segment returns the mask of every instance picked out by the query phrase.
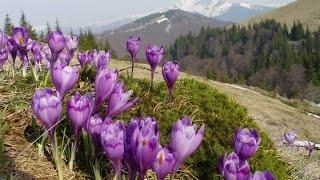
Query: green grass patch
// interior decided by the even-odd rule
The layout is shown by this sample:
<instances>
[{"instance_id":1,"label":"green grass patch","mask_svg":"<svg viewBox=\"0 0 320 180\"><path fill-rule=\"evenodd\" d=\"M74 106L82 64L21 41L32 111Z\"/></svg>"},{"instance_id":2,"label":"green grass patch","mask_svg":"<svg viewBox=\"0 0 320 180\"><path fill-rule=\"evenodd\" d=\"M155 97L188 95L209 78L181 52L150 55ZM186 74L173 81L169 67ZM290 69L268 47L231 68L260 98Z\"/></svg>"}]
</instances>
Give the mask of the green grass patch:
<instances>
[{"instance_id":1,"label":"green grass patch","mask_svg":"<svg viewBox=\"0 0 320 180\"><path fill-rule=\"evenodd\" d=\"M161 133L161 140L163 145L170 141L170 134L173 124L179 119L185 116L189 116L199 127L202 123L206 125L206 131L204 140L198 151L187 160L186 164L190 166L193 174L200 179L216 179L220 177L218 170L219 159L222 154L232 152L232 138L236 129L240 127L245 128L257 129L262 139L261 146L255 156L250 161L252 171L258 170L262 171L267 170L271 171L278 179L288 179L287 170L287 164L279 158L272 142L265 133L262 132L248 115L246 109L229 99L226 95L222 94L207 84L191 79L183 79L178 81L175 87L173 103L168 103L168 98L167 89L164 82L155 84L155 86L151 91L149 88L149 82L146 80L139 80L127 78L122 78L129 89L133 90L135 96L140 98L139 103L130 111L117 118L121 119L128 120L133 116L153 116L157 119Z\"/></svg>"},{"instance_id":2,"label":"green grass patch","mask_svg":"<svg viewBox=\"0 0 320 180\"><path fill-rule=\"evenodd\" d=\"M164 82L159 83L155 83L154 88L150 89L150 84L148 80L132 79L122 75L121 79L125 81L126 89L134 91L134 96L139 98L139 103L129 111L122 114L115 118L129 122L132 117L149 116L155 116L159 125L162 146L169 143L171 130L174 123L179 119L185 116L189 116L198 127L202 124L206 124L206 130L204 140L199 149L190 157L182 168L187 168L195 176L200 179L221 179L218 170L219 159L221 155L232 152L232 138L236 129L240 127L244 128L257 129L262 139L261 146L256 154L250 161L252 171L260 170L261 171L269 170L279 179L288 179L287 164L279 158L272 142L265 133L262 132L248 115L246 109L213 88L208 84L191 79L182 79L178 81L175 87L173 103L168 103L168 95L166 86ZM20 108L26 108L26 104L30 102L31 97L35 90L36 86L31 77L16 82L7 88L10 89L15 88L20 92L18 96L12 99L17 102L11 102L8 111L17 110ZM94 80L94 71L88 70L83 70L80 80L87 81L78 83L76 89L83 94L91 90L95 90L87 83ZM64 108L63 115L64 120L57 129L59 134L65 134L71 137L71 131L70 124L65 116L66 108ZM91 167L83 167L81 164L84 158L81 153L83 148L80 144L76 162L79 163L81 171L86 172L92 176ZM110 169L103 160L104 171L103 174L107 174ZM66 107L66 103L74 91L65 97L64 103L64 107ZM84 83L84 87L79 86ZM44 78L43 74L40 79Z\"/></svg>"}]
</instances>

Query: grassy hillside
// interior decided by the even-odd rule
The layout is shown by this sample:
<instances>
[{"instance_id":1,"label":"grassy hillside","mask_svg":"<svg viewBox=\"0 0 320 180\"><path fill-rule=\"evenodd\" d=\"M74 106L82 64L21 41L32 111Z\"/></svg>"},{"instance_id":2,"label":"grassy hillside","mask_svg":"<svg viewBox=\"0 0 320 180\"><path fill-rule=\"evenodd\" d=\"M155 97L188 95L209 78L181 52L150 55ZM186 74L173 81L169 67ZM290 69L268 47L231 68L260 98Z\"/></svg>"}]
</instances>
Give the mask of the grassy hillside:
<instances>
[{"instance_id":1,"label":"grassy hillside","mask_svg":"<svg viewBox=\"0 0 320 180\"><path fill-rule=\"evenodd\" d=\"M167 90L163 81L157 81L153 90L149 88L149 80L144 78L149 76L149 71L138 71L135 79L128 78L125 69L122 73L122 79L126 82L127 88L133 90L135 96L140 98L140 103L128 112L116 118L128 122L132 116L139 116L143 115L154 116L158 121L160 127L162 144L164 144L170 140L168 136L175 121L186 115L190 116L196 124L200 124L204 123L206 127L205 139L200 148L187 162L179 176L183 179L193 179L190 173L195 176L201 179L217 179L221 178L218 172L218 160L221 155L232 152L232 138L233 134L238 127L245 127L258 129L259 133L262 137L262 144L257 154L250 162L253 171L258 170L269 170L279 179L287 179L287 164L277 155L275 147L272 141L262 130L258 128L253 119L248 116L246 109L216 90L206 83L188 78L183 78L177 83L174 95L175 97L173 104L167 103ZM28 178L34 178L45 177L44 168L46 168L47 175L53 175L54 171L47 158L42 158L37 156L35 147L29 145L36 138L29 136L35 133L25 130L31 127L32 117L29 105L31 93L40 86L33 84L31 76L27 77L29 78L11 81L3 81L0 92L7 96L0 96L0 102L8 102L7 104L1 103L0 106L4 111L5 122L10 128L6 133L3 143L11 145L4 147L5 166L9 173L14 172L15 177ZM88 91L92 88L87 84L94 76L91 70L81 76L87 81L78 83L77 89L83 93ZM80 174L84 173L83 178L92 176L90 171L79 159L77 170ZM70 135L68 130L70 126L68 120L64 119L58 129L65 134ZM119 68L124 68L128 64L120 62L114 65ZM110 168L104 168L106 174ZM158 73L156 80L161 78ZM69 99L72 92L65 99ZM77 155L81 157L83 159L82 153ZM41 132L41 127L36 130Z\"/></svg>"},{"instance_id":2,"label":"grassy hillside","mask_svg":"<svg viewBox=\"0 0 320 180\"><path fill-rule=\"evenodd\" d=\"M320 1L318 0L297 0L297 1L289 4L280 8L274 10L268 13L258 16L247 21L244 21L243 24L248 24L248 22L259 22L263 19L275 19L282 23L286 23L290 28L293 24L294 20L298 20L298 19L302 22L305 27L309 27L309 28L314 31L319 29L320 23Z\"/></svg>"}]
</instances>

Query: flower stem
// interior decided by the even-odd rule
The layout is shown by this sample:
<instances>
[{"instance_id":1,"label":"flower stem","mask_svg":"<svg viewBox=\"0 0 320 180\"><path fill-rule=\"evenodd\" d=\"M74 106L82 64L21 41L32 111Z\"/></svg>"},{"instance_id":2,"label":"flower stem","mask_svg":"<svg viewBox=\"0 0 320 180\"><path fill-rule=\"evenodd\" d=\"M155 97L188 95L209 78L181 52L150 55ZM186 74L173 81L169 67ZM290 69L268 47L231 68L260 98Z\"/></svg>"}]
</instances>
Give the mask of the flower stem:
<instances>
[{"instance_id":1,"label":"flower stem","mask_svg":"<svg viewBox=\"0 0 320 180\"><path fill-rule=\"evenodd\" d=\"M34 80L37 82L39 79L36 71L35 68L31 67L31 69L33 76Z\"/></svg>"},{"instance_id":2,"label":"flower stem","mask_svg":"<svg viewBox=\"0 0 320 180\"><path fill-rule=\"evenodd\" d=\"M57 170L58 178L59 180L63 180L62 168L59 154L58 149L57 140L55 136L55 134L52 141L52 148L53 154L55 161L56 168Z\"/></svg>"},{"instance_id":3,"label":"flower stem","mask_svg":"<svg viewBox=\"0 0 320 180\"><path fill-rule=\"evenodd\" d=\"M44 156L44 144L48 136L48 133L45 133L42 137L41 143L39 144L38 145L38 155L45 157Z\"/></svg>"},{"instance_id":4,"label":"flower stem","mask_svg":"<svg viewBox=\"0 0 320 180\"><path fill-rule=\"evenodd\" d=\"M100 172L100 169L99 162L96 158L95 163L93 167L94 174L95 178L95 180L102 180Z\"/></svg>"},{"instance_id":5,"label":"flower stem","mask_svg":"<svg viewBox=\"0 0 320 180\"><path fill-rule=\"evenodd\" d=\"M131 59L132 64L132 68L131 71L132 69L131 74L131 78L133 78L134 70L134 59Z\"/></svg>"},{"instance_id":6,"label":"flower stem","mask_svg":"<svg viewBox=\"0 0 320 180\"><path fill-rule=\"evenodd\" d=\"M69 170L72 171L73 169L73 167L75 156L76 151L77 147L77 139L74 139L73 143L72 144L71 151L71 155L69 163Z\"/></svg>"},{"instance_id":7,"label":"flower stem","mask_svg":"<svg viewBox=\"0 0 320 180\"><path fill-rule=\"evenodd\" d=\"M151 87L152 89L153 85L155 70L153 69L151 69Z\"/></svg>"},{"instance_id":8,"label":"flower stem","mask_svg":"<svg viewBox=\"0 0 320 180\"><path fill-rule=\"evenodd\" d=\"M173 100L173 90L171 89L169 89L169 102L171 103Z\"/></svg>"},{"instance_id":9,"label":"flower stem","mask_svg":"<svg viewBox=\"0 0 320 180\"><path fill-rule=\"evenodd\" d=\"M174 177L175 173L174 171L171 175L170 180L174 180Z\"/></svg>"},{"instance_id":10,"label":"flower stem","mask_svg":"<svg viewBox=\"0 0 320 180\"><path fill-rule=\"evenodd\" d=\"M12 67L12 78L16 77L15 76L15 69L16 68Z\"/></svg>"},{"instance_id":11,"label":"flower stem","mask_svg":"<svg viewBox=\"0 0 320 180\"><path fill-rule=\"evenodd\" d=\"M44 87L48 86L47 85L50 74L50 71L48 70L45 77L44 82Z\"/></svg>"}]
</instances>

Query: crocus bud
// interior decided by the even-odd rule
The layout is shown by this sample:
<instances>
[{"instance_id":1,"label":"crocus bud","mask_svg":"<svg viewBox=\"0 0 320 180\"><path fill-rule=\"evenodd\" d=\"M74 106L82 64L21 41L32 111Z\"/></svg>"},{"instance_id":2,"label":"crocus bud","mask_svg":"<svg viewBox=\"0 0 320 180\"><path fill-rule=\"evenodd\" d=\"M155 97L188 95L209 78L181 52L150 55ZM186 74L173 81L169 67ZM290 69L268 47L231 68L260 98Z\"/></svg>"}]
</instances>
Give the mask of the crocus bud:
<instances>
[{"instance_id":1,"label":"crocus bud","mask_svg":"<svg viewBox=\"0 0 320 180\"><path fill-rule=\"evenodd\" d=\"M205 128L203 124L197 133L196 130L196 125L192 125L191 121L188 117L184 117L183 119L177 121L174 126L171 133L171 139L170 143L171 143L170 147L172 147L173 151L175 154L176 161L175 162L174 171L177 171L182 163L186 160L186 158L192 154L199 146L203 138Z\"/></svg>"},{"instance_id":2,"label":"crocus bud","mask_svg":"<svg viewBox=\"0 0 320 180\"><path fill-rule=\"evenodd\" d=\"M57 59L60 53L62 52L66 45L66 41L64 36L61 31L54 31L50 33L48 37L48 44L51 51L52 57L51 55L50 62L53 63L57 60Z\"/></svg>"},{"instance_id":3,"label":"crocus bud","mask_svg":"<svg viewBox=\"0 0 320 180\"><path fill-rule=\"evenodd\" d=\"M296 132L292 131L291 132L285 133L284 136L285 141L290 145L293 145L297 136Z\"/></svg>"},{"instance_id":4,"label":"crocus bud","mask_svg":"<svg viewBox=\"0 0 320 180\"><path fill-rule=\"evenodd\" d=\"M15 61L17 56L18 50L18 46L15 42L13 38L9 38L8 41L8 48L12 58L13 63L12 64L14 68L15 66Z\"/></svg>"},{"instance_id":5,"label":"crocus bud","mask_svg":"<svg viewBox=\"0 0 320 180\"><path fill-rule=\"evenodd\" d=\"M79 77L79 71L77 67L63 66L63 65L59 63L55 63L52 68L51 71L51 73L52 81L56 88L59 93L60 98L63 99L64 95L72 89L75 85Z\"/></svg>"},{"instance_id":6,"label":"crocus bud","mask_svg":"<svg viewBox=\"0 0 320 180\"><path fill-rule=\"evenodd\" d=\"M115 87L111 94L109 98L107 110L107 116L112 117L131 108L133 105L137 103L138 99L139 98L135 98L131 100L130 99L132 95L133 91L130 91L124 92L124 86L123 82L119 82Z\"/></svg>"},{"instance_id":7,"label":"crocus bud","mask_svg":"<svg viewBox=\"0 0 320 180\"><path fill-rule=\"evenodd\" d=\"M72 57L73 55L76 50L78 46L78 43L79 39L77 35L65 35L66 44L66 48L68 52Z\"/></svg>"},{"instance_id":8,"label":"crocus bud","mask_svg":"<svg viewBox=\"0 0 320 180\"><path fill-rule=\"evenodd\" d=\"M102 50L97 53L95 49L92 54L92 59L95 66L98 71L101 68L107 67L110 61L111 57L111 51L107 51L107 52Z\"/></svg>"},{"instance_id":9,"label":"crocus bud","mask_svg":"<svg viewBox=\"0 0 320 180\"><path fill-rule=\"evenodd\" d=\"M130 53L131 59L133 61L134 61L136 57L139 50L141 44L141 40L140 37L134 37L130 36L128 39L126 44L128 52Z\"/></svg>"},{"instance_id":10,"label":"crocus bud","mask_svg":"<svg viewBox=\"0 0 320 180\"><path fill-rule=\"evenodd\" d=\"M8 51L8 50L5 46L1 48L0 51L0 71L2 71L2 68L5 62L7 61L9 52Z\"/></svg>"},{"instance_id":11,"label":"crocus bud","mask_svg":"<svg viewBox=\"0 0 320 180\"><path fill-rule=\"evenodd\" d=\"M136 141L135 149L135 153L134 155L139 168L139 173L140 179L142 179L148 169L152 168L152 167L157 155L160 148L158 127L155 118L152 118L148 117L146 118L142 118L139 123L139 125L135 130L132 135L133 140L131 141Z\"/></svg>"},{"instance_id":12,"label":"crocus bud","mask_svg":"<svg viewBox=\"0 0 320 180\"><path fill-rule=\"evenodd\" d=\"M135 158L134 156L136 147L139 123L140 123L140 119L136 118L132 118L126 130L126 136L125 147L124 158L126 166L128 170L129 179L131 180L135 180L138 170L138 163Z\"/></svg>"},{"instance_id":13,"label":"crocus bud","mask_svg":"<svg viewBox=\"0 0 320 180\"><path fill-rule=\"evenodd\" d=\"M239 157L240 161L245 161L252 157L256 152L257 151L260 144L261 139L258 134L256 130L249 131L247 128L243 129L239 128L235 134L233 140L234 150L237 154Z\"/></svg>"},{"instance_id":14,"label":"crocus bud","mask_svg":"<svg viewBox=\"0 0 320 180\"><path fill-rule=\"evenodd\" d=\"M168 61L163 65L162 72L163 77L166 82L167 85L169 89L173 89L175 83L178 78L180 73L179 70L179 65L174 61Z\"/></svg>"},{"instance_id":15,"label":"crocus bud","mask_svg":"<svg viewBox=\"0 0 320 180\"><path fill-rule=\"evenodd\" d=\"M44 126L48 131L51 139L52 141L54 138L54 133L56 124L59 120L61 115L62 108L62 104L60 99L56 96L54 94L52 90L48 89L42 89L36 91L32 98L32 109L34 114L37 118Z\"/></svg>"},{"instance_id":16,"label":"crocus bud","mask_svg":"<svg viewBox=\"0 0 320 180\"><path fill-rule=\"evenodd\" d=\"M157 65L159 64L162 59L164 55L164 50L163 46L156 46L148 45L146 49L146 57L151 68L152 69L156 69Z\"/></svg>"},{"instance_id":17,"label":"crocus bud","mask_svg":"<svg viewBox=\"0 0 320 180\"><path fill-rule=\"evenodd\" d=\"M101 146L100 135L102 123L103 122L99 114L97 114L95 115L90 117L88 122L87 125L86 130L88 134L90 134L91 137L95 146L99 148Z\"/></svg>"},{"instance_id":18,"label":"crocus bud","mask_svg":"<svg viewBox=\"0 0 320 180\"><path fill-rule=\"evenodd\" d=\"M233 152L230 155L221 157L219 166L221 173L225 180L246 180L250 179L250 169L249 165L247 161L240 162L239 158L237 154Z\"/></svg>"},{"instance_id":19,"label":"crocus bud","mask_svg":"<svg viewBox=\"0 0 320 180\"><path fill-rule=\"evenodd\" d=\"M164 55L164 49L161 45L160 47L156 46L148 45L146 49L146 57L149 64L151 68L151 85L153 84L154 74L157 66L160 62L162 59Z\"/></svg>"},{"instance_id":20,"label":"crocus bud","mask_svg":"<svg viewBox=\"0 0 320 180\"><path fill-rule=\"evenodd\" d=\"M95 81L95 86L96 102L95 100L96 108L97 108L109 97L118 81L118 73L114 72L107 68L102 68L104 69L100 69L96 76Z\"/></svg>"},{"instance_id":21,"label":"crocus bud","mask_svg":"<svg viewBox=\"0 0 320 180\"><path fill-rule=\"evenodd\" d=\"M82 67L83 66L84 66L91 63L91 58L89 52L90 51L86 51L86 52L79 53L78 57L78 61Z\"/></svg>"},{"instance_id":22,"label":"crocus bud","mask_svg":"<svg viewBox=\"0 0 320 180\"><path fill-rule=\"evenodd\" d=\"M103 148L108 157L111 161L113 165L115 171L116 176L120 179L121 163L122 158L123 160L124 149L125 133L125 129L124 125L122 121L113 121L109 118L107 118L104 122L101 127L101 133L100 135L102 148Z\"/></svg>"},{"instance_id":23,"label":"crocus bud","mask_svg":"<svg viewBox=\"0 0 320 180\"><path fill-rule=\"evenodd\" d=\"M45 44L42 49L43 53L44 53L47 60L50 61L51 57L52 56L51 51L48 45L49 44Z\"/></svg>"},{"instance_id":24,"label":"crocus bud","mask_svg":"<svg viewBox=\"0 0 320 180\"><path fill-rule=\"evenodd\" d=\"M42 51L42 45L39 43L41 42L35 41L32 42L31 51L32 55L33 55L36 68L38 70L40 69L41 61L44 57L44 53Z\"/></svg>"},{"instance_id":25,"label":"crocus bud","mask_svg":"<svg viewBox=\"0 0 320 180\"><path fill-rule=\"evenodd\" d=\"M70 101L68 102L67 111L68 115L72 125L74 138L77 139L79 137L82 127L84 127L87 122L90 115L90 101L87 96L81 96L77 91L75 95L71 97Z\"/></svg>"},{"instance_id":26,"label":"crocus bud","mask_svg":"<svg viewBox=\"0 0 320 180\"><path fill-rule=\"evenodd\" d=\"M164 147L166 148L160 148L153 166L153 169L157 176L157 179L160 180L164 180L164 179L168 174L173 172L174 163L175 163L174 155L170 152L168 148Z\"/></svg>"},{"instance_id":27,"label":"crocus bud","mask_svg":"<svg viewBox=\"0 0 320 180\"><path fill-rule=\"evenodd\" d=\"M259 171L256 171L252 177L251 180L275 180L275 177L268 171L263 172Z\"/></svg>"}]
</instances>

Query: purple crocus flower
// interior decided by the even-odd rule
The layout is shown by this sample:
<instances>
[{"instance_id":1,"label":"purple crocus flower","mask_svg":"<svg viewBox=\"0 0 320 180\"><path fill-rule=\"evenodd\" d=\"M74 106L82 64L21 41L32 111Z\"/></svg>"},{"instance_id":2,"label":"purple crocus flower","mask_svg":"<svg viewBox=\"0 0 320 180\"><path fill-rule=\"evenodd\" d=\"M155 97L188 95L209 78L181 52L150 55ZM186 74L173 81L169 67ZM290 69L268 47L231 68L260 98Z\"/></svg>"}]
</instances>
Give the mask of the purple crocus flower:
<instances>
[{"instance_id":1,"label":"purple crocus flower","mask_svg":"<svg viewBox=\"0 0 320 180\"><path fill-rule=\"evenodd\" d=\"M12 37L16 44L20 47L26 47L27 45L27 43L29 39L29 33L27 28L23 27L14 27L12 33L13 31Z\"/></svg>"},{"instance_id":2,"label":"purple crocus flower","mask_svg":"<svg viewBox=\"0 0 320 180\"><path fill-rule=\"evenodd\" d=\"M86 52L79 53L78 57L78 61L82 67L83 66L84 66L91 63L91 58L89 52L90 51L86 51Z\"/></svg>"},{"instance_id":3,"label":"purple crocus flower","mask_svg":"<svg viewBox=\"0 0 320 180\"><path fill-rule=\"evenodd\" d=\"M41 43L37 41L33 41L31 48L31 52L33 56L35 61L34 60L35 64L36 70L39 70L41 66L41 61L44 57L44 53L42 51L42 47Z\"/></svg>"},{"instance_id":4,"label":"purple crocus flower","mask_svg":"<svg viewBox=\"0 0 320 180\"><path fill-rule=\"evenodd\" d=\"M285 141L290 145L294 145L292 144L294 143L296 138L297 138L297 133L293 131L287 133L285 133L284 136Z\"/></svg>"},{"instance_id":5,"label":"purple crocus flower","mask_svg":"<svg viewBox=\"0 0 320 180\"><path fill-rule=\"evenodd\" d=\"M174 126L171 133L171 140L170 145L175 153L175 157L176 159L174 167L174 171L177 171L182 163L186 160L186 158L192 154L199 146L200 145L204 135L205 126L203 124L197 133L196 130L196 125L192 125L191 121L188 117L184 117L183 119L177 121Z\"/></svg>"},{"instance_id":6,"label":"purple crocus flower","mask_svg":"<svg viewBox=\"0 0 320 180\"><path fill-rule=\"evenodd\" d=\"M0 73L2 70L2 68L5 62L7 61L9 52L8 53L8 49L4 46L1 48L0 49Z\"/></svg>"},{"instance_id":7,"label":"purple crocus flower","mask_svg":"<svg viewBox=\"0 0 320 180\"><path fill-rule=\"evenodd\" d=\"M131 180L135 180L138 170L138 163L135 158L135 150L137 142L138 129L139 127L140 119L136 118L132 118L126 130L126 136L125 147L124 158L126 166L128 170L129 179Z\"/></svg>"},{"instance_id":8,"label":"purple crocus flower","mask_svg":"<svg viewBox=\"0 0 320 180\"><path fill-rule=\"evenodd\" d=\"M176 82L178 78L180 73L179 70L179 65L174 60L173 62L169 61L165 63L162 68L162 74L165 81L167 85L169 92L169 100L171 103L172 99L172 94L175 82Z\"/></svg>"},{"instance_id":9,"label":"purple crocus flower","mask_svg":"<svg viewBox=\"0 0 320 180\"><path fill-rule=\"evenodd\" d=\"M101 145L100 137L101 127L103 122L101 116L100 118L99 114L95 114L95 115L90 117L88 122L87 125L86 130L87 132L91 137L96 147L100 147Z\"/></svg>"},{"instance_id":10,"label":"purple crocus flower","mask_svg":"<svg viewBox=\"0 0 320 180\"><path fill-rule=\"evenodd\" d=\"M113 165L115 172L115 177L117 177L117 179L121 179L121 160L123 159L124 151L125 134L125 130L124 123L121 121L112 121L108 116L107 118L104 122L101 127L101 132L100 136L102 148L103 148L108 157L111 161Z\"/></svg>"},{"instance_id":11,"label":"purple crocus flower","mask_svg":"<svg viewBox=\"0 0 320 180\"><path fill-rule=\"evenodd\" d=\"M14 69L15 66L15 61L17 56L18 50L18 46L15 42L13 38L9 38L8 41L8 48L12 58L13 63L12 61L12 65Z\"/></svg>"},{"instance_id":12,"label":"purple crocus flower","mask_svg":"<svg viewBox=\"0 0 320 180\"><path fill-rule=\"evenodd\" d=\"M47 88L45 89L41 89L36 91L32 98L32 109L34 114L37 118L44 126L48 131L52 142L54 142L54 137L55 127L60 118L62 109L62 104L60 99L56 96L54 94L52 90Z\"/></svg>"},{"instance_id":13,"label":"purple crocus flower","mask_svg":"<svg viewBox=\"0 0 320 180\"><path fill-rule=\"evenodd\" d=\"M51 51L51 55L52 55L49 60L52 63L54 63L57 59L60 53L62 52L66 45L66 40L64 36L61 31L54 31L50 33L48 37L48 45Z\"/></svg>"},{"instance_id":14,"label":"purple crocus flower","mask_svg":"<svg viewBox=\"0 0 320 180\"><path fill-rule=\"evenodd\" d=\"M117 83L118 79L118 73L110 70L109 68L102 68L104 69L100 69L96 76L95 81L95 92L96 96L95 107L94 113L100 105L109 97Z\"/></svg>"},{"instance_id":15,"label":"purple crocus flower","mask_svg":"<svg viewBox=\"0 0 320 180\"><path fill-rule=\"evenodd\" d=\"M253 175L251 179L252 180L275 180L275 178L272 174L271 172L267 171L263 172L259 171L256 171Z\"/></svg>"},{"instance_id":16,"label":"purple crocus flower","mask_svg":"<svg viewBox=\"0 0 320 180\"><path fill-rule=\"evenodd\" d=\"M82 127L84 127L87 122L89 117L90 117L90 101L88 97L86 96L82 96L77 92L74 96L73 95L68 103L67 110L67 112L72 125L73 131L73 140L71 152L71 157L69 163L69 169L71 170L73 169L73 165L75 154L77 147L77 141L79 137Z\"/></svg>"},{"instance_id":17,"label":"purple crocus flower","mask_svg":"<svg viewBox=\"0 0 320 180\"><path fill-rule=\"evenodd\" d=\"M92 54L92 57L93 63L98 71L101 68L107 67L110 61L111 57L111 51L107 51L107 52L102 50L97 53L97 52L95 49Z\"/></svg>"},{"instance_id":18,"label":"purple crocus flower","mask_svg":"<svg viewBox=\"0 0 320 180\"><path fill-rule=\"evenodd\" d=\"M314 143L308 142L307 142L305 146L305 148L308 152L308 156L310 157L312 152L313 152L313 151L315 147Z\"/></svg>"},{"instance_id":19,"label":"purple crocus flower","mask_svg":"<svg viewBox=\"0 0 320 180\"><path fill-rule=\"evenodd\" d=\"M261 139L256 130L249 131L247 128L243 129L239 128L235 134L233 140L234 150L238 155L241 161L245 161L252 157L256 152L257 151L261 141Z\"/></svg>"},{"instance_id":20,"label":"purple crocus flower","mask_svg":"<svg viewBox=\"0 0 320 180\"><path fill-rule=\"evenodd\" d=\"M220 160L219 168L221 173L225 180L246 180L250 179L250 174L251 176L250 169L248 162L246 161L241 162L239 159L238 155L236 153L232 152L230 155L226 156L222 156Z\"/></svg>"},{"instance_id":21,"label":"purple crocus flower","mask_svg":"<svg viewBox=\"0 0 320 180\"><path fill-rule=\"evenodd\" d=\"M72 56L73 56L78 46L79 37L76 35L65 35L66 44L66 48L67 50L71 57Z\"/></svg>"},{"instance_id":22,"label":"purple crocus flower","mask_svg":"<svg viewBox=\"0 0 320 180\"><path fill-rule=\"evenodd\" d=\"M6 47L7 42L7 38L5 33L4 32L0 30L0 49L2 49L5 45Z\"/></svg>"},{"instance_id":23,"label":"purple crocus flower","mask_svg":"<svg viewBox=\"0 0 320 180\"><path fill-rule=\"evenodd\" d=\"M157 66L160 62L162 59L164 55L164 50L163 46L154 46L149 44L146 49L146 57L149 64L151 68L151 87L153 84L154 74Z\"/></svg>"},{"instance_id":24,"label":"purple crocus flower","mask_svg":"<svg viewBox=\"0 0 320 180\"><path fill-rule=\"evenodd\" d=\"M157 123L155 119L156 118L147 117L145 118L140 119L139 124L133 132L132 135L132 142L136 142L136 143L133 148L134 148L134 156L139 169L139 179L143 179L145 174L148 169L152 168L152 167L157 155L160 148L159 137L159 133Z\"/></svg>"},{"instance_id":25,"label":"purple crocus flower","mask_svg":"<svg viewBox=\"0 0 320 180\"><path fill-rule=\"evenodd\" d=\"M166 146L165 148L160 148L153 166L153 169L157 176L157 179L160 180L164 180L165 177L169 174L173 172L173 169L175 161L174 156L169 150Z\"/></svg>"},{"instance_id":26,"label":"purple crocus flower","mask_svg":"<svg viewBox=\"0 0 320 180\"><path fill-rule=\"evenodd\" d=\"M63 64L65 66L69 65L71 61L72 58L68 52L64 51L62 51L59 55L58 60L56 60L60 62L59 63Z\"/></svg>"},{"instance_id":27,"label":"purple crocus flower","mask_svg":"<svg viewBox=\"0 0 320 180\"><path fill-rule=\"evenodd\" d=\"M136 58L138 52L141 44L141 40L140 37L134 37L130 36L128 39L126 44L128 52L130 53L132 64L132 73L133 75L134 66L134 62Z\"/></svg>"},{"instance_id":28,"label":"purple crocus flower","mask_svg":"<svg viewBox=\"0 0 320 180\"><path fill-rule=\"evenodd\" d=\"M135 98L131 100L130 101L130 97L132 96L133 91L130 91L124 92L124 84L123 82L119 82L115 87L111 94L109 98L107 110L107 116L112 117L131 108L133 105L137 103L138 99L139 98Z\"/></svg>"},{"instance_id":29,"label":"purple crocus flower","mask_svg":"<svg viewBox=\"0 0 320 180\"><path fill-rule=\"evenodd\" d=\"M51 51L48 44L45 44L42 49L43 53L44 53L47 60L49 61L50 60L52 56Z\"/></svg>"},{"instance_id":30,"label":"purple crocus flower","mask_svg":"<svg viewBox=\"0 0 320 180\"><path fill-rule=\"evenodd\" d=\"M56 63L52 66L51 71L51 73L52 81L56 88L59 93L60 98L63 99L64 95L74 87L79 77L79 71L77 67L64 66L60 63Z\"/></svg>"},{"instance_id":31,"label":"purple crocus flower","mask_svg":"<svg viewBox=\"0 0 320 180\"><path fill-rule=\"evenodd\" d=\"M22 61L26 55L27 57L27 47L29 39L29 32L27 28L23 27L16 27L12 29L14 30L13 31L12 38L14 42L17 47L18 53L20 54Z\"/></svg>"},{"instance_id":32,"label":"purple crocus flower","mask_svg":"<svg viewBox=\"0 0 320 180\"><path fill-rule=\"evenodd\" d=\"M70 101L68 102L67 111L68 115L72 125L74 138L77 139L79 137L82 127L84 127L88 120L90 116L90 101L88 97L86 96L81 96L77 91L75 95L71 97Z\"/></svg>"}]
</instances>

